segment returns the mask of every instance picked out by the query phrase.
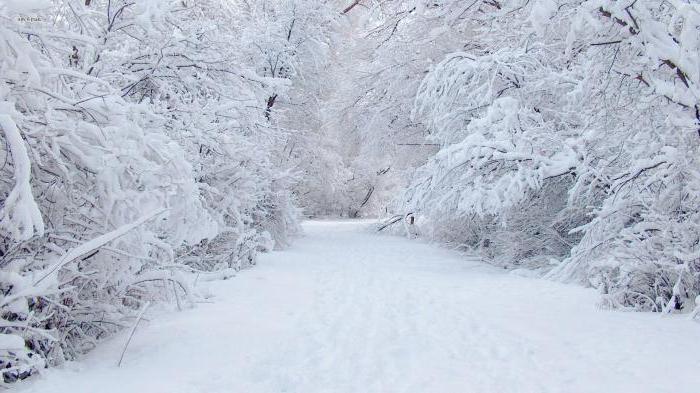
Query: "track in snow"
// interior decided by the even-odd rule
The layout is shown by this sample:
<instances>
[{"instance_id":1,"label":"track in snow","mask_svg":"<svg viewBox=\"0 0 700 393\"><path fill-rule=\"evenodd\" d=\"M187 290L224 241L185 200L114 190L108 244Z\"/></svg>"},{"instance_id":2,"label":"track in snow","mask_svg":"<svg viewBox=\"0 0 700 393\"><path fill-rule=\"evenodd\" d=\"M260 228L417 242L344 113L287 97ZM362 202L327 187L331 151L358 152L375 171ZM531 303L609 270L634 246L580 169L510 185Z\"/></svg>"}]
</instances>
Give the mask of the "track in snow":
<instances>
[{"instance_id":1,"label":"track in snow","mask_svg":"<svg viewBox=\"0 0 700 393\"><path fill-rule=\"evenodd\" d=\"M127 334L123 333L106 343L79 362L48 371L19 389L31 393L199 393L274 392L327 393L414 392L418 393L579 392L697 392L700 381L700 325L679 317L662 318L658 315L602 311L595 308L596 294L586 289L516 276L431 245L396 237L374 235L364 221L321 221L305 223L306 236L298 240L291 249L262 256L260 265L228 281L211 283L215 302L181 312L157 316L139 327L120 369L115 366Z\"/></svg>"}]
</instances>

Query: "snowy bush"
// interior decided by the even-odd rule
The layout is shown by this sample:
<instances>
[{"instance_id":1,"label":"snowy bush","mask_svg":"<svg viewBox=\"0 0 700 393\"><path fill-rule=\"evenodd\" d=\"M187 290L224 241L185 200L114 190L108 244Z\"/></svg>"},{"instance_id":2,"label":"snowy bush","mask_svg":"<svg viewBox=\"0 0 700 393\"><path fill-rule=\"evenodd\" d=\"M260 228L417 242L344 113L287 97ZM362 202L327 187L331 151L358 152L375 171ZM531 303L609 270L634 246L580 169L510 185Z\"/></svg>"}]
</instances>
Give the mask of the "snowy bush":
<instances>
[{"instance_id":1,"label":"snowy bush","mask_svg":"<svg viewBox=\"0 0 700 393\"><path fill-rule=\"evenodd\" d=\"M698 270L700 235L698 202L700 142L700 58L699 35L700 9L693 2L543 1L508 0L488 2L427 2L381 7L388 24L406 26L382 37L382 44L400 48L419 41L421 32L410 27L430 25L435 38L456 33L467 42L456 45L450 40L438 41L444 59L430 69L417 91L412 119L426 128L428 141L441 147L439 152L417 171L402 197L402 210L416 213L426 232L441 240L479 250L494 263L508 267L527 266L547 271L549 277L580 282L600 288L605 306L655 311L690 310L700 289ZM402 33L402 40L391 38Z\"/></svg>"},{"instance_id":2,"label":"snowy bush","mask_svg":"<svg viewBox=\"0 0 700 393\"><path fill-rule=\"evenodd\" d=\"M4 382L12 382L91 349L100 340L127 324L147 301L186 301L193 294L186 273L229 272L254 264L258 252L285 245L297 226L291 193L298 176L286 165L280 165L279 138L293 134L274 121L275 111L267 102L272 94L284 95L290 87L290 76L264 75L260 59L248 56L254 38L241 28L253 22L246 18L245 3L214 1L64 1L0 3L0 141L3 145L0 190L0 288L2 292L0 330L0 361ZM25 14L37 15L41 22L26 22ZM299 40L314 39L307 34Z\"/></svg>"}]
</instances>

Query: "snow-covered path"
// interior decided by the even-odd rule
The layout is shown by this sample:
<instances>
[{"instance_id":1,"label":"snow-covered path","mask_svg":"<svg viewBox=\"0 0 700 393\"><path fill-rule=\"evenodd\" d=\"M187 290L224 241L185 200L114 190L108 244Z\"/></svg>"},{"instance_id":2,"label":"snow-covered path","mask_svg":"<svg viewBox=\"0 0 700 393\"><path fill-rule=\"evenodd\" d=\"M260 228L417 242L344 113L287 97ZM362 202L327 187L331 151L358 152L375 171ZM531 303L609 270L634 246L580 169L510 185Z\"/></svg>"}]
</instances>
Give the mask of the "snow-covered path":
<instances>
[{"instance_id":1,"label":"snow-covered path","mask_svg":"<svg viewBox=\"0 0 700 393\"><path fill-rule=\"evenodd\" d=\"M120 369L115 366L126 337L126 332L104 344L81 361L50 371L19 389L34 393L142 393L367 392L485 392L636 392L697 392L700 386L700 325L681 317L602 311L595 309L596 294L586 289L512 275L434 246L397 237L375 235L366 229L367 222L306 222L306 236L297 240L291 249L263 256L259 265L231 280L212 283L213 303L200 304L196 308L152 318L139 327Z\"/></svg>"}]
</instances>

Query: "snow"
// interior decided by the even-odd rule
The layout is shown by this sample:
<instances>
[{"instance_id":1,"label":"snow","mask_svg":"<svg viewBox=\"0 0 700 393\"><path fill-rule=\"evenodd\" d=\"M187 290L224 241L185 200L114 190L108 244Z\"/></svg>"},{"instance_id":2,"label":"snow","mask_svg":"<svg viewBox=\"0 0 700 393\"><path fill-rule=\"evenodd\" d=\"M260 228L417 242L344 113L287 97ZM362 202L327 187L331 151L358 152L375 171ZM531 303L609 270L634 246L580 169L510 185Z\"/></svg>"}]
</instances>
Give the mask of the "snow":
<instances>
[{"instance_id":1,"label":"snow","mask_svg":"<svg viewBox=\"0 0 700 393\"><path fill-rule=\"evenodd\" d=\"M17 113L12 104L5 101L0 101L0 128L4 133L7 146L13 159L15 185L0 209L0 231L7 233L14 239L27 240L33 236L35 231L39 236L44 234L44 223L39 209L33 196L30 182L31 176L31 164L26 147L19 130L13 119Z\"/></svg>"},{"instance_id":2,"label":"snow","mask_svg":"<svg viewBox=\"0 0 700 393\"><path fill-rule=\"evenodd\" d=\"M0 348L11 350L19 350L25 347L24 340L20 336L9 334L0 334Z\"/></svg>"},{"instance_id":3,"label":"snow","mask_svg":"<svg viewBox=\"0 0 700 393\"><path fill-rule=\"evenodd\" d=\"M700 328L685 316L603 311L596 308L597 295L593 290L512 274L448 250L414 240L373 234L368 221L316 221L304 223L305 234L290 249L261 256L259 265L228 281L197 283L214 293L213 300L180 312L162 315L149 310L136 331L120 368L116 366L129 332L121 333L79 361L45 371L39 376L19 384L18 393L142 392L154 393L237 392L602 392L696 392L700 382Z\"/></svg>"}]
</instances>

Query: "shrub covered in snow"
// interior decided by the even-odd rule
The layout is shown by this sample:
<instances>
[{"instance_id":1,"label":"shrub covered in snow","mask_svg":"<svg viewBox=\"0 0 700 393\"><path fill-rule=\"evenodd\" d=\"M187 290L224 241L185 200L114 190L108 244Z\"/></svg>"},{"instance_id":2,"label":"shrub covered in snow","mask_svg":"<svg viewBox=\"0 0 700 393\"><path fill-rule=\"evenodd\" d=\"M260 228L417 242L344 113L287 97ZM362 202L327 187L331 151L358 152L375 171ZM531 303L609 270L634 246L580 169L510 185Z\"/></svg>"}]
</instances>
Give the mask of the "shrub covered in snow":
<instances>
[{"instance_id":1,"label":"shrub covered in snow","mask_svg":"<svg viewBox=\"0 0 700 393\"><path fill-rule=\"evenodd\" d=\"M370 33L380 60L401 52L403 59L387 67L385 84L400 84L418 74L424 79L416 91L411 117L425 132L426 141L439 146L439 152L417 169L400 200L398 210L415 214L424 235L480 251L490 260L506 267L528 266L546 272L553 278L575 281L600 288L605 306L653 311L692 310L694 298L700 293L700 33L700 8L696 2L680 0L666 1L564 0L418 1L376 4L367 17L375 24ZM438 54L426 75L412 67ZM375 105L398 99L381 97ZM405 104L396 110L408 117Z\"/></svg>"},{"instance_id":2,"label":"shrub covered in snow","mask_svg":"<svg viewBox=\"0 0 700 393\"><path fill-rule=\"evenodd\" d=\"M244 31L255 19L247 1L143 1L66 1L0 3L0 144L7 148L0 152L0 236L0 365L5 383L24 378L45 366L59 363L94 347L97 341L129 323L146 301L186 300L192 293L184 273L231 272L255 263L256 252L287 244L287 237L296 230L296 212L291 201L291 189L297 176L287 163L280 164L281 141L293 134L276 123L276 112L268 100L274 94L284 95L294 81L291 75L265 75L263 60L252 54L274 50ZM310 8L305 1L273 15L267 23L288 26L290 16ZM320 27L298 40L313 40ZM297 54L286 50L290 63Z\"/></svg>"}]
</instances>

